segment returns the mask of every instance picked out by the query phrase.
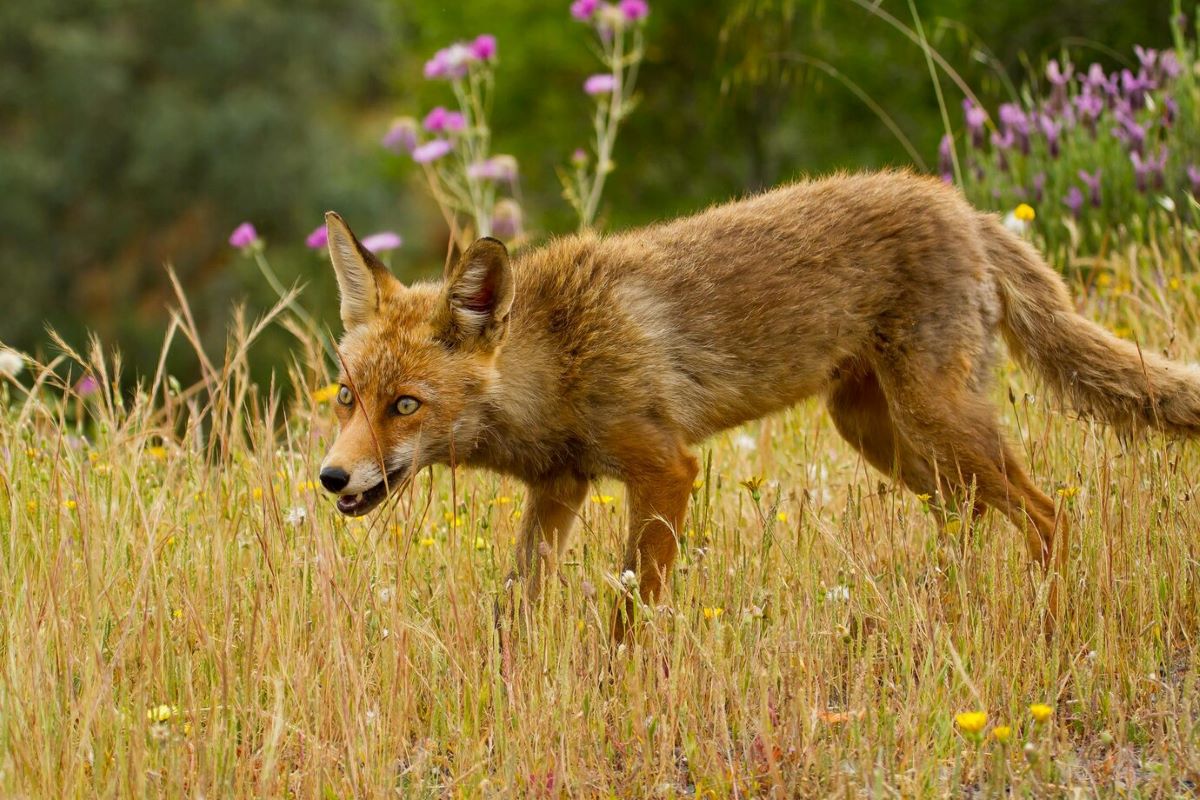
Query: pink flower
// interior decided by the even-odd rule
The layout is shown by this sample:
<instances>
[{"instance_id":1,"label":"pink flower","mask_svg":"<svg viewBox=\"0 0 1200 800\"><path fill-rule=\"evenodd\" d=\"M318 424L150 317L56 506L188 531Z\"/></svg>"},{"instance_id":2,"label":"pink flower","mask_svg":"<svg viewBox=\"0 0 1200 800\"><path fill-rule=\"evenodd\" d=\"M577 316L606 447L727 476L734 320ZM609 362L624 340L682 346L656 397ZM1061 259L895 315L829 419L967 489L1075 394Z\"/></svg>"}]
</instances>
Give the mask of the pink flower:
<instances>
[{"instance_id":1,"label":"pink flower","mask_svg":"<svg viewBox=\"0 0 1200 800\"><path fill-rule=\"evenodd\" d=\"M604 73L593 75L587 78L584 84L584 91L591 96L612 93L616 85L616 81L613 75Z\"/></svg>"},{"instance_id":2,"label":"pink flower","mask_svg":"<svg viewBox=\"0 0 1200 800\"><path fill-rule=\"evenodd\" d=\"M395 249L400 247L402 243L402 239L398 234L389 231L374 234L364 237L361 243L363 247L375 254Z\"/></svg>"},{"instance_id":3,"label":"pink flower","mask_svg":"<svg viewBox=\"0 0 1200 800\"><path fill-rule=\"evenodd\" d=\"M97 381L93 376L89 374L82 377L77 383L75 387L76 393L83 397L89 396L94 393L99 389L99 385Z\"/></svg>"},{"instance_id":4,"label":"pink flower","mask_svg":"<svg viewBox=\"0 0 1200 800\"><path fill-rule=\"evenodd\" d=\"M423 122L425 129L433 133L462 131L465 127L465 119L461 113L450 111L441 106L437 106L428 113Z\"/></svg>"},{"instance_id":5,"label":"pink flower","mask_svg":"<svg viewBox=\"0 0 1200 800\"><path fill-rule=\"evenodd\" d=\"M588 153L582 148L576 148L571 155L571 162L576 166L582 166L586 164L588 160Z\"/></svg>"},{"instance_id":6,"label":"pink flower","mask_svg":"<svg viewBox=\"0 0 1200 800\"><path fill-rule=\"evenodd\" d=\"M437 52L424 66L424 74L426 78L441 78L456 79L465 76L468 70L469 63L477 58L471 48L462 43L455 43Z\"/></svg>"},{"instance_id":7,"label":"pink flower","mask_svg":"<svg viewBox=\"0 0 1200 800\"><path fill-rule=\"evenodd\" d=\"M327 229L325 225L320 225L311 232L306 239L306 245L311 249L317 250L325 248L327 244Z\"/></svg>"},{"instance_id":8,"label":"pink flower","mask_svg":"<svg viewBox=\"0 0 1200 800\"><path fill-rule=\"evenodd\" d=\"M394 120L391 126L380 142L387 149L397 153L411 153L417 143L417 134L418 130L416 121L410 117L402 117Z\"/></svg>"},{"instance_id":9,"label":"pink flower","mask_svg":"<svg viewBox=\"0 0 1200 800\"><path fill-rule=\"evenodd\" d=\"M575 0L570 7L571 16L578 21L585 22L590 20L594 14L599 4L599 0Z\"/></svg>"},{"instance_id":10,"label":"pink flower","mask_svg":"<svg viewBox=\"0 0 1200 800\"><path fill-rule=\"evenodd\" d=\"M621 0L619 7L621 12L627 21L636 21L644 19L649 14L649 8L648 3L644 0Z\"/></svg>"},{"instance_id":11,"label":"pink flower","mask_svg":"<svg viewBox=\"0 0 1200 800\"><path fill-rule=\"evenodd\" d=\"M474 163L468 166L467 171L468 176L474 179L511 182L516 179L518 168L516 159L510 155L498 155L486 160Z\"/></svg>"},{"instance_id":12,"label":"pink flower","mask_svg":"<svg viewBox=\"0 0 1200 800\"><path fill-rule=\"evenodd\" d=\"M230 245L236 248L242 249L250 247L260 240L253 225L248 222L244 222L234 229L228 240Z\"/></svg>"},{"instance_id":13,"label":"pink flower","mask_svg":"<svg viewBox=\"0 0 1200 800\"><path fill-rule=\"evenodd\" d=\"M489 61L495 57L497 52L497 41L495 36L490 34L483 34L476 37L470 47L472 53L475 58L481 61Z\"/></svg>"},{"instance_id":14,"label":"pink flower","mask_svg":"<svg viewBox=\"0 0 1200 800\"><path fill-rule=\"evenodd\" d=\"M452 150L452 146L449 141L442 139L434 139L416 147L411 154L414 161L418 163L429 163L445 156Z\"/></svg>"}]
</instances>

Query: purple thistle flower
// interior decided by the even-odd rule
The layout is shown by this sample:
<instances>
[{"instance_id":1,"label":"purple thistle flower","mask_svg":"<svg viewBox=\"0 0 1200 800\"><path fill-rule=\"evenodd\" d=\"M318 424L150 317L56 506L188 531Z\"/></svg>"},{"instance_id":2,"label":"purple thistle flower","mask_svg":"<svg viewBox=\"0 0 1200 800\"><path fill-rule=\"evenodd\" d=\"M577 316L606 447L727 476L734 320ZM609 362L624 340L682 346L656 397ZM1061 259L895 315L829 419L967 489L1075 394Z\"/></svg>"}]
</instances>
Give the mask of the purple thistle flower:
<instances>
[{"instance_id":1,"label":"purple thistle flower","mask_svg":"<svg viewBox=\"0 0 1200 800\"><path fill-rule=\"evenodd\" d=\"M1088 85L1084 91L1074 96L1072 103L1094 133L1095 124L1105 107L1104 100Z\"/></svg>"},{"instance_id":2,"label":"purple thistle flower","mask_svg":"<svg viewBox=\"0 0 1200 800\"><path fill-rule=\"evenodd\" d=\"M577 167L581 167L587 163L588 159L588 153L582 148L576 148L571 155L571 163Z\"/></svg>"},{"instance_id":3,"label":"purple thistle flower","mask_svg":"<svg viewBox=\"0 0 1200 800\"><path fill-rule=\"evenodd\" d=\"M1057 122L1045 113L1038 116L1038 126L1046 140L1051 158L1057 158L1060 152L1059 143L1059 139L1061 131L1061 123Z\"/></svg>"},{"instance_id":4,"label":"purple thistle flower","mask_svg":"<svg viewBox=\"0 0 1200 800\"><path fill-rule=\"evenodd\" d=\"M97 380L90 374L86 374L75 384L75 392L82 397L86 397L94 393L99 390L100 386Z\"/></svg>"},{"instance_id":5,"label":"purple thistle flower","mask_svg":"<svg viewBox=\"0 0 1200 800\"><path fill-rule=\"evenodd\" d=\"M953 143L951 135L947 133L943 135L940 141L938 150L939 156L939 169L942 179L945 183L952 184L954 180L953 161Z\"/></svg>"},{"instance_id":6,"label":"purple thistle flower","mask_svg":"<svg viewBox=\"0 0 1200 800\"><path fill-rule=\"evenodd\" d=\"M1189 164L1186 169L1187 176L1191 184L1191 191L1194 196L1200 198L1200 166L1193 164Z\"/></svg>"},{"instance_id":7,"label":"purple thistle flower","mask_svg":"<svg viewBox=\"0 0 1200 800\"><path fill-rule=\"evenodd\" d=\"M437 106L428 113L423 121L424 128L432 133L451 132L461 132L465 127L465 118L460 112L448 111L445 107Z\"/></svg>"},{"instance_id":8,"label":"purple thistle flower","mask_svg":"<svg viewBox=\"0 0 1200 800\"><path fill-rule=\"evenodd\" d=\"M1149 157L1143 158L1139 152L1135 151L1129 155L1134 168L1136 184L1139 192L1145 193L1153 180L1154 188L1162 188L1164 174L1168 152L1166 146L1161 146L1157 158Z\"/></svg>"},{"instance_id":9,"label":"purple thistle flower","mask_svg":"<svg viewBox=\"0 0 1200 800\"><path fill-rule=\"evenodd\" d=\"M578 21L585 22L591 20L599 5L599 0L575 0L570 7L571 16Z\"/></svg>"},{"instance_id":10,"label":"purple thistle flower","mask_svg":"<svg viewBox=\"0 0 1200 800\"><path fill-rule=\"evenodd\" d=\"M492 224L492 233L502 239L512 239L520 235L523 225L523 214L519 205L513 200L509 198L503 198L496 203L493 211Z\"/></svg>"},{"instance_id":11,"label":"purple thistle flower","mask_svg":"<svg viewBox=\"0 0 1200 800\"><path fill-rule=\"evenodd\" d=\"M1078 218L1084 203L1084 196L1080 189L1076 186L1072 185L1069 189L1067 195L1063 198L1063 202L1071 212L1073 217Z\"/></svg>"},{"instance_id":12,"label":"purple thistle flower","mask_svg":"<svg viewBox=\"0 0 1200 800\"><path fill-rule=\"evenodd\" d=\"M467 167L467 175L473 179L482 180L501 181L512 183L517 177L517 161L512 155L497 155L485 160L473 163Z\"/></svg>"},{"instance_id":13,"label":"purple thistle flower","mask_svg":"<svg viewBox=\"0 0 1200 800\"><path fill-rule=\"evenodd\" d=\"M318 250L326 247L328 240L327 227L323 224L313 230L306 239L306 246L311 249Z\"/></svg>"},{"instance_id":14,"label":"purple thistle flower","mask_svg":"<svg viewBox=\"0 0 1200 800\"><path fill-rule=\"evenodd\" d=\"M588 77L584 83L584 91L588 94L592 96L611 93L615 89L616 83L616 79L612 74L604 73L600 73Z\"/></svg>"},{"instance_id":15,"label":"purple thistle flower","mask_svg":"<svg viewBox=\"0 0 1200 800\"><path fill-rule=\"evenodd\" d=\"M649 7L646 0L621 0L619 6L619 10L627 21L633 22L645 19L649 12Z\"/></svg>"},{"instance_id":16,"label":"purple thistle flower","mask_svg":"<svg viewBox=\"0 0 1200 800\"><path fill-rule=\"evenodd\" d=\"M389 231L385 231L366 236L362 239L361 243L364 248L375 254L377 254L398 248L402 245L402 239L398 234Z\"/></svg>"},{"instance_id":17,"label":"purple thistle flower","mask_svg":"<svg viewBox=\"0 0 1200 800\"><path fill-rule=\"evenodd\" d=\"M431 79L436 78L457 79L466 75L471 61L476 60L476 57L470 48L462 43L456 43L438 51L424 66L424 77Z\"/></svg>"},{"instance_id":18,"label":"purple thistle flower","mask_svg":"<svg viewBox=\"0 0 1200 800\"><path fill-rule=\"evenodd\" d=\"M418 125L412 117L402 117L394 120L390 127L381 140L381 144L387 149L397 153L411 153L417 144Z\"/></svg>"},{"instance_id":19,"label":"purple thistle flower","mask_svg":"<svg viewBox=\"0 0 1200 800\"><path fill-rule=\"evenodd\" d=\"M1091 205L1098 208L1102 205L1101 190L1101 180L1102 170L1098 168L1095 172L1090 174L1082 169L1077 172L1078 176L1084 183L1088 187Z\"/></svg>"},{"instance_id":20,"label":"purple thistle flower","mask_svg":"<svg viewBox=\"0 0 1200 800\"><path fill-rule=\"evenodd\" d=\"M418 163L429 163L443 157L452 151L452 146L449 141L442 139L434 139L416 147L411 154L414 161Z\"/></svg>"},{"instance_id":21,"label":"purple thistle flower","mask_svg":"<svg viewBox=\"0 0 1200 800\"><path fill-rule=\"evenodd\" d=\"M232 247L243 249L250 247L258 242L259 238L255 228L250 222L243 222L234 229L229 238L229 243Z\"/></svg>"},{"instance_id":22,"label":"purple thistle flower","mask_svg":"<svg viewBox=\"0 0 1200 800\"><path fill-rule=\"evenodd\" d=\"M496 56L498 47L496 36L489 34L481 34L474 39L470 46L471 52L474 58L480 61L490 61Z\"/></svg>"},{"instance_id":23,"label":"purple thistle flower","mask_svg":"<svg viewBox=\"0 0 1200 800\"><path fill-rule=\"evenodd\" d=\"M968 131L972 144L976 148L982 147L984 140L984 128L987 118L986 112L969 98L964 98L963 103L964 115Z\"/></svg>"}]
</instances>

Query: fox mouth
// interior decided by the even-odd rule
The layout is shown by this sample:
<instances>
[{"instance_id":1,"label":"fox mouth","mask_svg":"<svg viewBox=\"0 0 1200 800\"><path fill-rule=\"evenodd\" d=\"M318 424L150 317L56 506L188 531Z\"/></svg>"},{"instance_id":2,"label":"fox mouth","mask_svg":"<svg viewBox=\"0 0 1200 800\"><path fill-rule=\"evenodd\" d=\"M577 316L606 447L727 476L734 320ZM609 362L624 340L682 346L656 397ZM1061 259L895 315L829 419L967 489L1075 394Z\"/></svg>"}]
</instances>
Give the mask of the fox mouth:
<instances>
[{"instance_id":1,"label":"fox mouth","mask_svg":"<svg viewBox=\"0 0 1200 800\"><path fill-rule=\"evenodd\" d=\"M394 490L399 487L406 473L406 468L401 468L387 474L386 480L382 480L374 486L360 493L352 495L348 494L338 497L336 504L338 511L348 517L358 517L367 514L379 505L387 496L390 490Z\"/></svg>"}]
</instances>

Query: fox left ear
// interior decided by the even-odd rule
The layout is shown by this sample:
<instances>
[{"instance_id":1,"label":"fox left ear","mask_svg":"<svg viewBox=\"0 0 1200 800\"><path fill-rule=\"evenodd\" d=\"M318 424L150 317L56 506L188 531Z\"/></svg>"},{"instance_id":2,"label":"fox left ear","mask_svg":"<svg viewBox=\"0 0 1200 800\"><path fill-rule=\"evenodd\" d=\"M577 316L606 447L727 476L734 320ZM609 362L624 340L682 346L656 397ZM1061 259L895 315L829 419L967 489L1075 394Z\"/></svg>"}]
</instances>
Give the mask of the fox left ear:
<instances>
[{"instance_id":1,"label":"fox left ear","mask_svg":"<svg viewBox=\"0 0 1200 800\"><path fill-rule=\"evenodd\" d=\"M514 288L507 249L503 243L490 236L478 240L470 246L457 263L447 271L444 294L444 314L442 337L448 342L460 346L492 348L499 344L505 334L514 295Z\"/></svg>"},{"instance_id":2,"label":"fox left ear","mask_svg":"<svg viewBox=\"0 0 1200 800\"><path fill-rule=\"evenodd\" d=\"M385 266L360 243L344 220L336 212L326 212L326 220L328 247L338 284L340 297L340 315L346 331L370 321L379 310L382 295L388 285L395 280Z\"/></svg>"}]
</instances>

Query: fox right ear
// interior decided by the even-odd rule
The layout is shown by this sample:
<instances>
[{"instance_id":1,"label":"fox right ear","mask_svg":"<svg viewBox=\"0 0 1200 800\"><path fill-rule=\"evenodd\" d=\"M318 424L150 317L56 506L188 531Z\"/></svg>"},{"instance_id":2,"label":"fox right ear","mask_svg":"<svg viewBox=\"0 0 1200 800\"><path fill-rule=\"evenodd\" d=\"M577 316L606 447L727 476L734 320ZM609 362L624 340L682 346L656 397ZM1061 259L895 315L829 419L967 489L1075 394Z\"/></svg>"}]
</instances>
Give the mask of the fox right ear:
<instances>
[{"instance_id":1,"label":"fox right ear","mask_svg":"<svg viewBox=\"0 0 1200 800\"><path fill-rule=\"evenodd\" d=\"M328 248L338 284L340 297L340 317L346 330L368 323L378 311L384 287L392 278L386 267L368 250L362 245L342 218L336 212L326 212L327 240Z\"/></svg>"}]
</instances>

